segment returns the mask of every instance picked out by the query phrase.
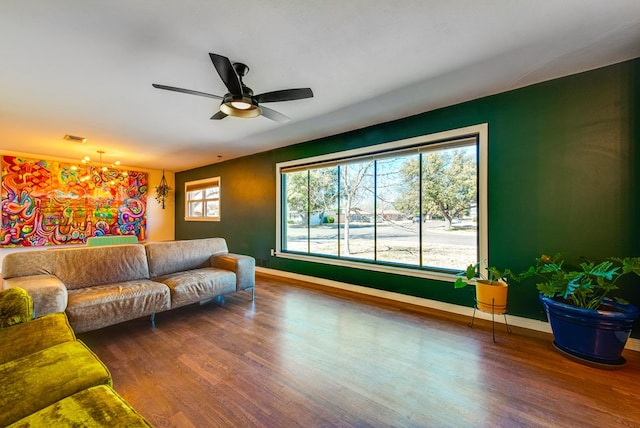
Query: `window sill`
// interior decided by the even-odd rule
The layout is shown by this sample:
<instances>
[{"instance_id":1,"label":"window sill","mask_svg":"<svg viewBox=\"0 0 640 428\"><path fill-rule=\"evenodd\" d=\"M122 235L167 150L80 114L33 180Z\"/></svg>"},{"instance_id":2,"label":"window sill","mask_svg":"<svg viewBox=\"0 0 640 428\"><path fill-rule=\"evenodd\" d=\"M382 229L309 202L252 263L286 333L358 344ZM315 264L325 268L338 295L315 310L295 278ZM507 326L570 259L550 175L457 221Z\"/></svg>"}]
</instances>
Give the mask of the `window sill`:
<instances>
[{"instance_id":1,"label":"window sill","mask_svg":"<svg viewBox=\"0 0 640 428\"><path fill-rule=\"evenodd\" d=\"M187 221L198 221L203 222L201 221L208 222L218 222L220 221L220 217L185 217L184 220Z\"/></svg>"},{"instance_id":2,"label":"window sill","mask_svg":"<svg viewBox=\"0 0 640 428\"><path fill-rule=\"evenodd\" d=\"M309 255L299 254L284 252L276 252L273 256L287 259L318 263L322 264L346 267L365 270L409 276L448 282L455 282L458 276L454 274L441 272L422 270L422 269L398 266L384 265L362 262L354 260L328 258Z\"/></svg>"}]
</instances>

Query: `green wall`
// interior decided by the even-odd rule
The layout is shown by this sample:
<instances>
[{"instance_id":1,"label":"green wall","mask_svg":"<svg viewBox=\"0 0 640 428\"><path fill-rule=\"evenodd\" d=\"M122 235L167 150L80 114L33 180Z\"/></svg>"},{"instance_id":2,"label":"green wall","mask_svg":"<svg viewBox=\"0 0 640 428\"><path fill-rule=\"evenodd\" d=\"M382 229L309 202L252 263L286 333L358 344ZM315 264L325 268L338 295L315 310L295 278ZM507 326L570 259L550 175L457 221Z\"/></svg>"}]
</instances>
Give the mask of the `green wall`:
<instances>
[{"instance_id":1,"label":"green wall","mask_svg":"<svg viewBox=\"0 0 640 428\"><path fill-rule=\"evenodd\" d=\"M176 239L220 236L226 238L231 251L253 255L262 266L469 306L474 303L470 290L454 290L450 283L271 257L270 249L275 247L275 163L350 149L482 123L489 123L489 252L491 264L523 270L540 254L562 252L569 258L640 255L639 199L640 183L640 135L637 128L640 109L640 58L611 66L546 82L346 133L194 169L176 174ZM184 222L184 182L212 176L221 176L221 223ZM509 312L514 315L545 320L533 282L510 287ZM626 282L623 296L640 307L640 280ZM640 328L635 329L633 336L640 337Z\"/></svg>"}]
</instances>

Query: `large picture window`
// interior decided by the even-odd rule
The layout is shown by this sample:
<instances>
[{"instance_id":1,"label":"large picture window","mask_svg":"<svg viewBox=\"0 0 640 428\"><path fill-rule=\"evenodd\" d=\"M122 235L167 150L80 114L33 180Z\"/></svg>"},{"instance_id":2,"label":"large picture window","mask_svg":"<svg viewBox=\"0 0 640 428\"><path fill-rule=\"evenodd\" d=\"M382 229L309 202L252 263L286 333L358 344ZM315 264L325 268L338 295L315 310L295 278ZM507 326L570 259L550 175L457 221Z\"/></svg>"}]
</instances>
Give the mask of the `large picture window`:
<instances>
[{"instance_id":1,"label":"large picture window","mask_svg":"<svg viewBox=\"0 0 640 428\"><path fill-rule=\"evenodd\" d=\"M463 270L471 263L485 259L487 251L486 192L486 171L487 124L322 156L277 164L278 229L277 256L359 267L384 271L403 271L410 275L442 277Z\"/></svg>"},{"instance_id":2,"label":"large picture window","mask_svg":"<svg viewBox=\"0 0 640 428\"><path fill-rule=\"evenodd\" d=\"M220 221L220 177L214 177L185 183L185 221Z\"/></svg>"}]
</instances>

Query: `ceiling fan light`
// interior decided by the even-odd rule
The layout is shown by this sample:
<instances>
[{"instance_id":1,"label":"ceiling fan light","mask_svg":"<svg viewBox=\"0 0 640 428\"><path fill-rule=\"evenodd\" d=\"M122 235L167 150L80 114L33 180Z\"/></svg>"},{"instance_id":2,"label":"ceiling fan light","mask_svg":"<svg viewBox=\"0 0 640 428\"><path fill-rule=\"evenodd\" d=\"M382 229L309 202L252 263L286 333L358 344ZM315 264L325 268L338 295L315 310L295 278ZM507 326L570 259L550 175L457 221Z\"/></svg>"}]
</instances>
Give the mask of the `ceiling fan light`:
<instances>
[{"instance_id":1,"label":"ceiling fan light","mask_svg":"<svg viewBox=\"0 0 640 428\"><path fill-rule=\"evenodd\" d=\"M253 107L252 104L248 103L244 101L240 100L241 101L232 101L231 104L232 107L238 109L243 110L247 110L252 108Z\"/></svg>"},{"instance_id":2,"label":"ceiling fan light","mask_svg":"<svg viewBox=\"0 0 640 428\"><path fill-rule=\"evenodd\" d=\"M220 110L227 115L236 117L249 118L260 116L262 112L257 103L252 97L245 96L241 97L235 97L230 94L227 94L220 106Z\"/></svg>"}]
</instances>

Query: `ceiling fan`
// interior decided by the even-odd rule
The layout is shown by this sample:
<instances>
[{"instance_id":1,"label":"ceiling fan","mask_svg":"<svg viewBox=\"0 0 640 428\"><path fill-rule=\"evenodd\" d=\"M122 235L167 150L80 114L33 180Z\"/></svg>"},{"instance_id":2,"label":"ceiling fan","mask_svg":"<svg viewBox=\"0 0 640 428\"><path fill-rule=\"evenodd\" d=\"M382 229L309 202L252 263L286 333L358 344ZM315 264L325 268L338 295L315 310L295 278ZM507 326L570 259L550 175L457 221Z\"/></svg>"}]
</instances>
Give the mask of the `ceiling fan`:
<instances>
[{"instance_id":1,"label":"ceiling fan","mask_svg":"<svg viewBox=\"0 0 640 428\"><path fill-rule=\"evenodd\" d=\"M228 116L247 118L262 116L280 123L286 122L290 119L283 114L260 104L265 103L297 100L314 97L311 88L301 88L280 90L254 95L252 89L243 84L243 77L249 72L249 67L242 63L231 63L228 57L212 53L208 53L219 75L229 92L222 97L217 95L186 89L158 84L151 84L156 88L212 98L222 100L219 110L210 118L214 120L221 120Z\"/></svg>"}]
</instances>

